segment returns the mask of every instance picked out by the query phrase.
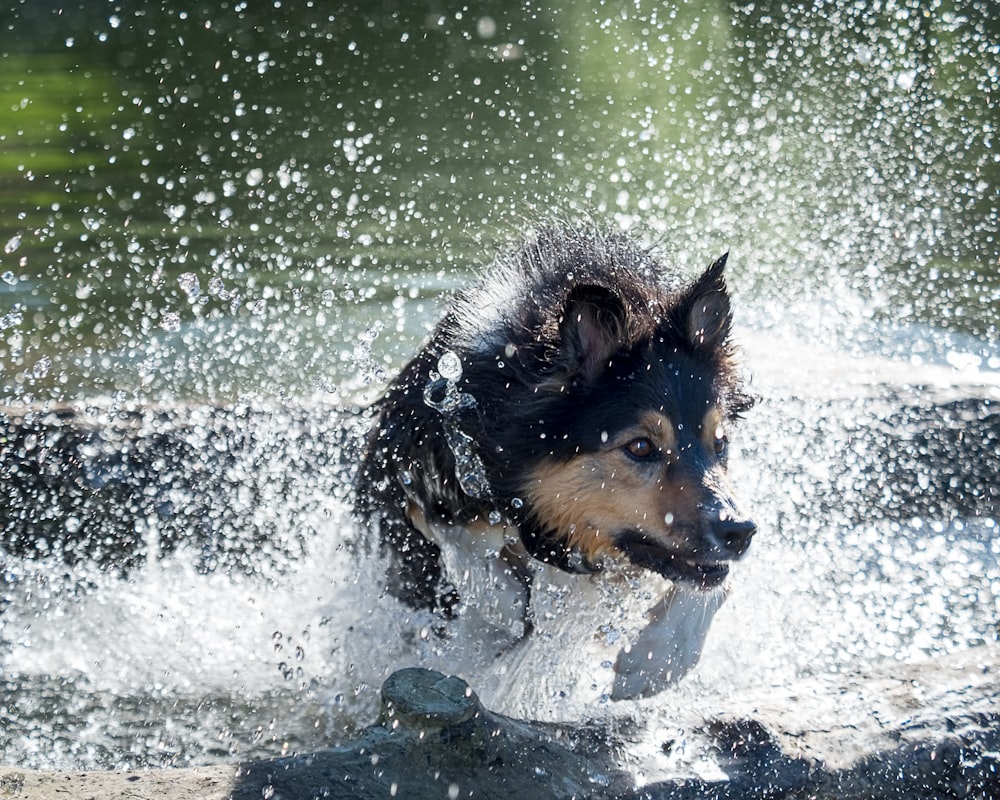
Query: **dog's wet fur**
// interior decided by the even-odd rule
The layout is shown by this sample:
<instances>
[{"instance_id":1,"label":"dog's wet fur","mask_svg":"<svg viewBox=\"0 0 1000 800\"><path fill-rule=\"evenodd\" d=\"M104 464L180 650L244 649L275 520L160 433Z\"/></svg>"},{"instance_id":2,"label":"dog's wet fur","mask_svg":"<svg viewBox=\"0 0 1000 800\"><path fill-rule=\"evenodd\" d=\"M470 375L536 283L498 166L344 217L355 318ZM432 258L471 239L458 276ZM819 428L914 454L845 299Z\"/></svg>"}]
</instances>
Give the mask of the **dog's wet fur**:
<instances>
[{"instance_id":1,"label":"dog's wet fur","mask_svg":"<svg viewBox=\"0 0 1000 800\"><path fill-rule=\"evenodd\" d=\"M706 590L722 585L731 563L745 553L757 528L735 501L727 480L728 430L750 406L730 338L732 316L722 256L694 281L685 284L650 251L625 236L589 227L549 226L497 261L476 285L460 295L419 353L401 371L375 405L356 485L356 510L378 531L392 558L390 591L412 606L452 613L458 599L434 536L475 537L500 529L509 573L528 586L537 560L570 572L591 573L612 562L651 571L670 580Z\"/></svg>"}]
</instances>

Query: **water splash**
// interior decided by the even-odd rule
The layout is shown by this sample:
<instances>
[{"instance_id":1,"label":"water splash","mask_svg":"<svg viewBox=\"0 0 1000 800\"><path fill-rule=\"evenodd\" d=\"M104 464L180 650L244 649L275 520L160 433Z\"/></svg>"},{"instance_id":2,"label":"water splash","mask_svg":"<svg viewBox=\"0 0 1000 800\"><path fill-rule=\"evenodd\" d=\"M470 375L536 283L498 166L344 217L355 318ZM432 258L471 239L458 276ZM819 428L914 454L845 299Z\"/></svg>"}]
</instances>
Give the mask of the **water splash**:
<instances>
[{"instance_id":1,"label":"water splash","mask_svg":"<svg viewBox=\"0 0 1000 800\"><path fill-rule=\"evenodd\" d=\"M477 403L474 396L457 388L457 381L461 379L462 371L461 361L455 352L447 351L438 359L438 371L432 371L430 380L423 392L424 403L442 415L445 439L455 459L456 476L463 491L470 497L483 500L490 496L491 491L484 464L475 449L475 440L459 428L459 413L477 408Z\"/></svg>"},{"instance_id":2,"label":"water splash","mask_svg":"<svg viewBox=\"0 0 1000 800\"><path fill-rule=\"evenodd\" d=\"M296 48L277 41L240 54L209 5L174 15L116 15L108 30L66 30L80 82L59 62L9 61L24 98L13 110L23 148L4 184L12 228L3 254L29 249L31 268L4 264L0 380L11 403L124 393L140 400L309 396L318 385L349 404L414 350L433 316L428 298L453 289L483 257L482 241L522 224L526 206L578 208L625 228L647 226L684 268L725 244L738 254L739 323L772 336L749 360L756 366L776 357L785 381L754 384L766 399L746 428L747 455L733 457L734 482L750 496L762 527L709 640L698 679L630 714L656 713L669 730L671 703L709 703L761 680L784 684L809 671L864 669L875 658L923 657L995 638L999 583L996 521L986 512L947 506L966 478L941 486L932 468L915 477L917 511L892 494L892 469L930 444L897 437L879 458L862 452L885 410L857 386L860 358L837 370L818 344L854 354L897 355L903 370L878 362L878 385L949 387L997 368L996 208L994 124L986 98L995 87L995 22L972 8L927 15L905 8L773 6L766 25L747 3L728 14L689 2L650 12L583 3L566 9L567 28L532 13L505 17L487 51L468 48L479 23L466 13L445 15L400 47L402 17L385 16L380 31L314 16L244 4L235 12L248 29L293 32ZM0 574L0 654L12 726L3 728L5 762L56 767L183 763L327 745L361 721L389 663L431 662L467 672L474 687L500 676L488 705L521 713L577 720L594 714L609 665L590 649L593 623L618 636L618 625L591 619L572 594L545 591L554 618L520 658L484 668L432 632L435 623L377 596L383 565L348 550L352 525L337 503L316 524L309 549L266 576L208 570L202 553L179 552L138 568L125 580L99 570L46 558L26 565L4 554ZM275 489L237 499L282 524L261 540L245 540L247 564L276 555L309 524L289 492ZM476 409L445 360L424 395L444 419ZM473 442L457 424L444 426L467 493L489 492ZM313 117L319 84L338 86L337 108L323 120ZM371 331L384 324L393 345L376 354ZM432 109L408 101L428 87L441 102ZM525 76L524 91L508 92L511 61ZM922 368L934 361L956 368L931 382ZM78 512L64 519L65 533L76 534L86 522ZM62 74L65 98L37 77ZM967 481L982 502L996 481ZM128 103L107 93L118 85L138 89ZM574 706L574 691L599 697L595 705ZM566 610L577 629L565 632L554 620ZM64 126L49 125L67 108L78 109ZM163 48L182 37L199 47ZM251 486L252 466L233 479ZM204 287L193 305L184 287ZM136 29L151 47L134 48Z\"/></svg>"}]
</instances>

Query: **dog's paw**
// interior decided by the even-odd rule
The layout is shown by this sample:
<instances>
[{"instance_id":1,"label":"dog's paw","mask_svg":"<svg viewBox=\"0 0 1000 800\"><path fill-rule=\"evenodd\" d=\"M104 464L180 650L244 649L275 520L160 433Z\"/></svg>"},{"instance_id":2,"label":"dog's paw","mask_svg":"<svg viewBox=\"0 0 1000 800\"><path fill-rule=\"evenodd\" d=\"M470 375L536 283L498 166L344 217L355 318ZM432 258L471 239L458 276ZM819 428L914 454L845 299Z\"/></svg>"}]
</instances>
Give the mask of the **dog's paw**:
<instances>
[{"instance_id":1,"label":"dog's paw","mask_svg":"<svg viewBox=\"0 0 1000 800\"><path fill-rule=\"evenodd\" d=\"M679 681L699 660L712 619L727 595L724 590L704 591L676 584L648 611L649 623L632 643L619 652L615 666L615 677L611 695L612 699L619 700L651 696Z\"/></svg>"}]
</instances>

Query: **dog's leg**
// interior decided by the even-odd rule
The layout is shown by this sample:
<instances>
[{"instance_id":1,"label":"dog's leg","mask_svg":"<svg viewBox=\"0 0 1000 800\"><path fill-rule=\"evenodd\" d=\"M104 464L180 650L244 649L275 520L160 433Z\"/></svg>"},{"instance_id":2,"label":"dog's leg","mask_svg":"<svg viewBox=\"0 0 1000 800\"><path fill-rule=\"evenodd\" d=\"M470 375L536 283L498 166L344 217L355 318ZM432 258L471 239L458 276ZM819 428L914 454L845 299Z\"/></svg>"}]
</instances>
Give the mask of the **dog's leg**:
<instances>
[{"instance_id":1,"label":"dog's leg","mask_svg":"<svg viewBox=\"0 0 1000 800\"><path fill-rule=\"evenodd\" d=\"M506 630L515 643L530 632L529 606L531 573L526 564L528 558L518 540L508 534L504 526L479 522L467 526L432 524L416 504L410 503L409 516L414 526L441 551L448 579L455 585L459 596L467 608L474 607L476 612L484 621Z\"/></svg>"},{"instance_id":2,"label":"dog's leg","mask_svg":"<svg viewBox=\"0 0 1000 800\"><path fill-rule=\"evenodd\" d=\"M726 590L705 591L682 585L675 584L648 613L649 623L639 634L635 641L620 652L615 665L616 674L611 695L616 700L650 696L679 681L699 660L711 622L726 597Z\"/></svg>"},{"instance_id":3,"label":"dog's leg","mask_svg":"<svg viewBox=\"0 0 1000 800\"><path fill-rule=\"evenodd\" d=\"M389 563L387 574L387 589L389 594L411 608L432 610L446 617L450 616L458 598L442 584L443 576L440 548L404 521L384 520L381 528L382 540L386 547Z\"/></svg>"}]
</instances>

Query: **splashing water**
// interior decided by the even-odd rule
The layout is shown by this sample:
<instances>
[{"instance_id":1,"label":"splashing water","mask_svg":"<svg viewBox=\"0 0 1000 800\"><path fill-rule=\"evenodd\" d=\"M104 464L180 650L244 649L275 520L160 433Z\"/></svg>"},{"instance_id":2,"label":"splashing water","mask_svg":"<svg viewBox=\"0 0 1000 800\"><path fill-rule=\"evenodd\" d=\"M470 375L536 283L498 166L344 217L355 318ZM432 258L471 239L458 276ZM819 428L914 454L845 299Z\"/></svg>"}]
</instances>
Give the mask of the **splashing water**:
<instances>
[{"instance_id":1,"label":"splashing water","mask_svg":"<svg viewBox=\"0 0 1000 800\"><path fill-rule=\"evenodd\" d=\"M526 645L496 657L497 643L476 606L467 607L442 637L435 616L403 607L383 592L385 564L351 544L360 538L340 489L331 497L316 486L344 484L344 467L271 497L269 514L282 521L271 537L291 528L308 531L305 556L281 555L276 538L264 542L278 568L249 575L233 569L205 571L203 556L184 545L122 577L97 567L78 566L71 575L58 559L7 563L0 635L9 716L19 724L5 727L3 745L7 760L26 766L101 767L195 763L314 749L342 740L375 717L379 684L396 668L418 664L464 676L492 709L523 717L565 721L632 714L670 720L671 708L720 703L733 694L818 673L850 671L887 659L909 660L944 653L992 638L994 622L983 610L996 607L1000 596L1000 548L994 519L936 514L855 522L846 516L844 482L857 483L856 468L872 466L858 450L846 474L838 464L849 426L863 420L831 408L823 390L813 400L760 409L744 453L734 454L733 479L754 501L762 532L733 576L730 597L716 617L700 667L679 688L647 701L609 703L614 657L628 633L627 617L642 613L656 598L641 588L560 575L540 577L533 598L538 625ZM765 363L758 376L773 397L799 382L782 361L773 371ZM822 446L787 425L788 418L825 436ZM756 463L779 464L791 455L787 471L758 469ZM832 360L816 366L832 375L839 365Z\"/></svg>"},{"instance_id":2,"label":"splashing water","mask_svg":"<svg viewBox=\"0 0 1000 800\"><path fill-rule=\"evenodd\" d=\"M184 409L293 401L310 411L301 425L269 429L238 415L226 437L192 411L191 439L168 459L139 458L174 429L154 426L135 440L102 416L88 451L60 461L58 437L30 436L0 463L0 496L33 464L43 482L83 463L65 496L43 492L0 532L0 764L76 768L205 763L330 746L373 719L379 683L396 667L421 664L464 675L490 708L522 716L570 721L627 716L669 729L676 707L724 704L735 692L821 673L863 670L883 659L922 659L996 639L1000 607L997 521L1000 285L995 120L997 20L979 4L810 5L561 3L544 13L529 5L492 17L404 8L383 13L238 4L223 25L212 5L167 1L136 12L62 14L42 25L32 4L18 4L0 34L7 80L0 80L0 136L12 146L0 163L0 393L5 407L61 409L63 402ZM615 704L604 699L627 616L650 605L632 586L609 589L610 618L592 614L584 591L553 578L538 595L540 623L528 646L498 658L473 606L446 636L435 618L405 609L384 593L384 564L365 548L345 500L351 452L313 444L327 432L325 405L363 406L439 318L438 298L464 284L502 235L552 211L599 218L654 242L686 273L730 249L739 338L763 400L736 432L731 472L761 528L714 623L699 670L677 689L650 700ZM474 443L450 419L476 402L458 361L443 355L424 399L441 414L466 493L489 494ZM87 536L95 505L125 475L141 486L110 501L117 527ZM113 557L123 541L136 544L128 560Z\"/></svg>"},{"instance_id":3,"label":"splashing water","mask_svg":"<svg viewBox=\"0 0 1000 800\"><path fill-rule=\"evenodd\" d=\"M491 491L485 468L476 450L476 442L459 427L458 412L474 409L477 404L474 395L458 390L457 383L462 374L461 360L454 352L448 351L441 356L438 362L438 372L431 371L431 380L425 388L423 396L425 404L439 413L442 418L446 442L455 460L456 475L463 491L470 497L479 499L488 497Z\"/></svg>"}]
</instances>

